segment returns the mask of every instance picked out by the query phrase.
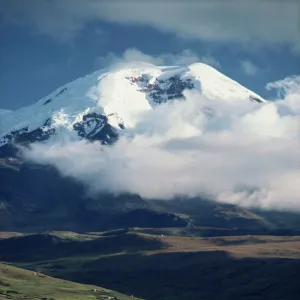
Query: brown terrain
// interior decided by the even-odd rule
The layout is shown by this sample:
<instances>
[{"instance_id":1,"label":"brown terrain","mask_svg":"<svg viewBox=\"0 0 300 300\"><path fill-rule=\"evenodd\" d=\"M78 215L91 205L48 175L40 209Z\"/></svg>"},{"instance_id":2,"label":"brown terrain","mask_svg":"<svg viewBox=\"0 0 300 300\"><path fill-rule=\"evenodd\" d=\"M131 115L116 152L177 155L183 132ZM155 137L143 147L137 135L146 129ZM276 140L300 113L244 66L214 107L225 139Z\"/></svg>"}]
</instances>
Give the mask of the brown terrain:
<instances>
[{"instance_id":1,"label":"brown terrain","mask_svg":"<svg viewBox=\"0 0 300 300\"><path fill-rule=\"evenodd\" d=\"M185 299L189 300L208 299L246 299L250 300L271 299L299 299L300 291L300 235L280 236L272 235L208 236L204 237L186 236L178 235L181 231L177 228L161 229L149 229L132 228L132 229L80 234L72 232L55 232L44 234L15 237L0 240L0 260L13 265L51 276L81 283L100 286L126 294L149 300L165 299L172 300ZM20 246L24 245L22 250L17 250Z\"/></svg>"}]
</instances>

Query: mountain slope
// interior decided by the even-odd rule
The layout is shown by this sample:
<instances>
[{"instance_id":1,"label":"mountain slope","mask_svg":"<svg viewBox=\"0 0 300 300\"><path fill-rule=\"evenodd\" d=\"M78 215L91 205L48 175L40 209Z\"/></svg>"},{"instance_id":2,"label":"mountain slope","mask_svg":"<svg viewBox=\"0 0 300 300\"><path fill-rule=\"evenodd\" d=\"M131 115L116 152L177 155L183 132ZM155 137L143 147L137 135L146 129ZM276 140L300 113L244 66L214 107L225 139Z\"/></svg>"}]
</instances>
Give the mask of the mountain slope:
<instances>
[{"instance_id":1,"label":"mountain slope","mask_svg":"<svg viewBox=\"0 0 300 300\"><path fill-rule=\"evenodd\" d=\"M71 178L67 178L60 175L58 171L48 166L32 165L26 163L22 164L18 164L13 160L6 159L0 167L0 230L9 231L19 230L25 232L32 231L57 230L80 230L94 231L114 228L129 227L170 227L185 226L186 222L172 214L165 213L157 210L151 210L151 206L139 196L126 194L120 195L115 195L102 193L94 197L89 197L86 193L83 185Z\"/></svg>"},{"instance_id":2,"label":"mountain slope","mask_svg":"<svg viewBox=\"0 0 300 300\"><path fill-rule=\"evenodd\" d=\"M101 299L105 300L114 299L124 300L129 299L139 299L133 297L124 295L113 291L95 286L80 284L65 280L58 279L35 272L30 271L4 264L0 264L0 299L14 299L18 300L27 299L36 299L77 300L84 300Z\"/></svg>"},{"instance_id":3,"label":"mountain slope","mask_svg":"<svg viewBox=\"0 0 300 300\"><path fill-rule=\"evenodd\" d=\"M112 143L124 128L134 127L146 111L153 109L157 104L175 99L184 99L184 90L193 90L207 97L219 99L226 101L237 101L250 100L258 102L265 102L261 97L209 66L201 63L196 63L186 67L160 67L149 64L138 67L134 67L117 70L101 70L74 81L61 87L46 97L34 104L14 111L7 111L1 110L0 147L13 141L20 142L31 142L48 140L51 136L52 141L60 141L77 140L85 138L91 140L99 140L106 144Z\"/></svg>"},{"instance_id":4,"label":"mountain slope","mask_svg":"<svg viewBox=\"0 0 300 300\"><path fill-rule=\"evenodd\" d=\"M117 197L106 194L92 199L86 195L83 185L69 178L64 178L51 167L31 165L18 159L15 143L29 144L36 142L50 143L86 139L92 141L97 140L105 144L111 144L122 134L134 127L143 119L144 113L165 102L185 99L185 91L190 90L203 96L201 101L208 101L212 98L224 101L248 101L265 102L261 97L209 66L201 63L197 63L186 67L170 66L159 67L149 64L144 64L120 69L100 70L63 86L34 104L14 111L0 110L0 174L2 181L0 188L0 229L5 230L60 229L79 230L90 229L97 230L119 226L146 226L161 227L177 226L173 215L161 214L161 212L175 212L168 206L154 213L144 210L154 208L137 195L122 195ZM222 226L235 226L236 222L230 225L225 214L215 219L221 221ZM255 227L265 226L255 217L253 221L241 221ZM215 215L215 203L209 209L205 219ZM184 226L186 222L179 220L180 226ZM198 223L204 225L204 217ZM132 209L136 210L132 213L128 212Z\"/></svg>"},{"instance_id":5,"label":"mountain slope","mask_svg":"<svg viewBox=\"0 0 300 300\"><path fill-rule=\"evenodd\" d=\"M230 204L223 204L198 198L194 199L146 201L137 195L126 194L117 196L109 194L100 194L93 198L87 197L83 185L72 179L61 176L58 171L50 167L24 164L17 165L14 160L12 166L0 165L0 231L16 231L29 232L55 230L93 231L130 227L167 227L206 226L224 228L233 228L259 230L269 228L299 228L300 224L299 213L253 211ZM11 163L9 159L6 164Z\"/></svg>"}]
</instances>

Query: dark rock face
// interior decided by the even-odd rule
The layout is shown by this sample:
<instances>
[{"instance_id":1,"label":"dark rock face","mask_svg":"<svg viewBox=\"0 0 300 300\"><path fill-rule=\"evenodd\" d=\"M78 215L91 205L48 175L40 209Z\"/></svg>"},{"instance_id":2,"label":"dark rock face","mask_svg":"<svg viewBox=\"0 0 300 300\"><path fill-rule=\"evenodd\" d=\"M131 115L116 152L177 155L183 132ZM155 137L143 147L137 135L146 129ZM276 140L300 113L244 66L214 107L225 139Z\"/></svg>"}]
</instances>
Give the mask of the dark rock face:
<instances>
[{"instance_id":1,"label":"dark rock face","mask_svg":"<svg viewBox=\"0 0 300 300\"><path fill-rule=\"evenodd\" d=\"M55 98L59 96L65 92L66 90L67 92L67 87L62 88L54 97L55 97ZM44 105L46 105L53 101L53 99L51 98L47 99L43 104Z\"/></svg>"},{"instance_id":2,"label":"dark rock face","mask_svg":"<svg viewBox=\"0 0 300 300\"><path fill-rule=\"evenodd\" d=\"M52 99L50 98L46 100L43 105L47 105L48 103L52 102Z\"/></svg>"},{"instance_id":3,"label":"dark rock face","mask_svg":"<svg viewBox=\"0 0 300 300\"><path fill-rule=\"evenodd\" d=\"M139 77L126 77L127 81L128 79L132 85L137 85L141 92L146 93L148 98L155 104L159 104L165 102L169 100L184 98L183 91L187 89L191 89L196 88L190 78L181 79L180 75L173 76L167 79L163 80L156 79L154 84L149 83L151 78L148 74L143 74Z\"/></svg>"},{"instance_id":4,"label":"dark rock face","mask_svg":"<svg viewBox=\"0 0 300 300\"><path fill-rule=\"evenodd\" d=\"M44 141L48 139L49 137L55 133L55 129L51 127L51 120L49 117L41 127L29 132L29 131L28 127L25 127L19 130L13 131L5 135L0 141L0 147L5 145L5 144L13 142L17 143L26 144L39 141Z\"/></svg>"},{"instance_id":5,"label":"dark rock face","mask_svg":"<svg viewBox=\"0 0 300 300\"><path fill-rule=\"evenodd\" d=\"M55 96L56 97L57 97L63 93L67 90L67 87L65 87L59 91Z\"/></svg>"},{"instance_id":6,"label":"dark rock face","mask_svg":"<svg viewBox=\"0 0 300 300\"><path fill-rule=\"evenodd\" d=\"M186 89L193 89L194 87L193 82L192 84L191 79L181 80L179 76L175 76L163 81L156 81L154 85L149 87L150 91L148 93L148 97L158 104L168 101L168 100L184 98L183 91ZM167 86L167 89L162 87Z\"/></svg>"},{"instance_id":7,"label":"dark rock face","mask_svg":"<svg viewBox=\"0 0 300 300\"><path fill-rule=\"evenodd\" d=\"M257 97L250 95L249 98L251 101L258 102L259 103L263 103L263 101Z\"/></svg>"},{"instance_id":8,"label":"dark rock face","mask_svg":"<svg viewBox=\"0 0 300 300\"><path fill-rule=\"evenodd\" d=\"M99 140L104 144L111 144L117 139L118 135L117 131L109 124L106 116L99 114L95 113L91 113L83 116L82 122L75 123L73 127L74 129L80 137L91 141ZM6 151L7 145L12 143L17 144L27 145L34 142L40 142L48 140L51 136L56 134L55 128L51 127L51 120L50 117L41 127L29 132L28 127L26 127L19 130L13 131L3 137L0 141L0 156ZM124 125L120 124L119 128L124 129Z\"/></svg>"},{"instance_id":9,"label":"dark rock face","mask_svg":"<svg viewBox=\"0 0 300 300\"><path fill-rule=\"evenodd\" d=\"M107 117L96 113L91 113L84 116L81 122L76 123L73 127L80 137L91 141L98 140L105 144L112 144L116 140L118 136L117 132L108 122Z\"/></svg>"}]
</instances>

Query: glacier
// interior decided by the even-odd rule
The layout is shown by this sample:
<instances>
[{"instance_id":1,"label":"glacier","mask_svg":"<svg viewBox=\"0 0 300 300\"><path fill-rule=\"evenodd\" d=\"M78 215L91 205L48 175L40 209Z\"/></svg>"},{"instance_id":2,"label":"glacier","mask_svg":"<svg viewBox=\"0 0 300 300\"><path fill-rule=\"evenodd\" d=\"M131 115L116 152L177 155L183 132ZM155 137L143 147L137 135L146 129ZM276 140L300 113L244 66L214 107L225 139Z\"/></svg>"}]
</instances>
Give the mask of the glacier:
<instances>
[{"instance_id":1,"label":"glacier","mask_svg":"<svg viewBox=\"0 0 300 300\"><path fill-rule=\"evenodd\" d=\"M31 142L39 141L64 140L99 139L106 143L113 141L124 128L134 128L145 112L153 109L161 103L178 99L184 99L184 90L192 90L210 99L219 99L223 101L247 101L266 102L262 97L221 73L212 67L203 63L195 63L185 67L179 66L157 66L150 64L146 64L117 68L103 69L64 85L32 105L14 111L0 110L0 147L9 143L27 140Z\"/></svg>"}]
</instances>

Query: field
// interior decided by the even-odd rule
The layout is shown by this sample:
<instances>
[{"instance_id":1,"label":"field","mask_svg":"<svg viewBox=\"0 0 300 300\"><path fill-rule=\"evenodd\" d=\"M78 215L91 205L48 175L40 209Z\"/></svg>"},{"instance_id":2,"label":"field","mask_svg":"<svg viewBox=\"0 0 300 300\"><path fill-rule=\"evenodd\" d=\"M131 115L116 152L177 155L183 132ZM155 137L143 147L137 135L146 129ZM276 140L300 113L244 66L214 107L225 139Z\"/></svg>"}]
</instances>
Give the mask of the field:
<instances>
[{"instance_id":1,"label":"field","mask_svg":"<svg viewBox=\"0 0 300 300\"><path fill-rule=\"evenodd\" d=\"M217 299L245 299L249 300L276 299L297 299L300 294L300 235L263 235L260 231L258 235L223 236L207 236L209 232L217 233L218 229L198 229L206 236L182 235L182 229L136 229L81 234L70 232L58 232L5 239L0 241L0 260L13 265L52 276L82 283L96 285L149 300L182 300ZM22 251L17 251L19 245L26 245Z\"/></svg>"},{"instance_id":2,"label":"field","mask_svg":"<svg viewBox=\"0 0 300 300\"><path fill-rule=\"evenodd\" d=\"M130 297L105 289L95 286L79 284L64 280L54 278L35 272L25 270L5 264L0 264L0 299L33 300L96 300L106 300L115 299L124 300L133 299L137 300L137 298Z\"/></svg>"}]
</instances>

